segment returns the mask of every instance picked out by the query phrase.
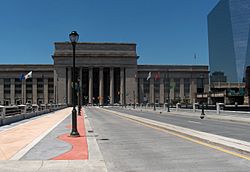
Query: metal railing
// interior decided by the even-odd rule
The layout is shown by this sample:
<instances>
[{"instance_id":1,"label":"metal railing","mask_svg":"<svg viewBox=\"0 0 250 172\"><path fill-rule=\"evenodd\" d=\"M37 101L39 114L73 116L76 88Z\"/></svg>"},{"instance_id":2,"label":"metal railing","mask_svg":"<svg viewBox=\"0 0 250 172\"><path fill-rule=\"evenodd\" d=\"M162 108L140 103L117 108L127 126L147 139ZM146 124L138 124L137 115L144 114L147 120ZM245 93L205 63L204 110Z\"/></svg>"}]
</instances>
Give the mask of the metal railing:
<instances>
[{"instance_id":1,"label":"metal railing","mask_svg":"<svg viewBox=\"0 0 250 172\"><path fill-rule=\"evenodd\" d=\"M27 105L9 106L0 106L0 126L9 124L15 122L25 119L31 118L37 116L51 112L65 108L68 105L64 104L41 104L40 106L36 104L25 104Z\"/></svg>"}]
</instances>

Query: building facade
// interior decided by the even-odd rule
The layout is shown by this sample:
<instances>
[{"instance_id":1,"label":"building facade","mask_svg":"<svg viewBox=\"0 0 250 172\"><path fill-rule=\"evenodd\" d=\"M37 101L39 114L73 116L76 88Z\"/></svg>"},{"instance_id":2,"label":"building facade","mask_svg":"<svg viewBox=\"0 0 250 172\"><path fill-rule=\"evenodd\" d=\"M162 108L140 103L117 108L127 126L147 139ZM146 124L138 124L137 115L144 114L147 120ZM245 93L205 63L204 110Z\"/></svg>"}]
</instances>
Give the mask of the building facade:
<instances>
[{"instance_id":1,"label":"building facade","mask_svg":"<svg viewBox=\"0 0 250 172\"><path fill-rule=\"evenodd\" d=\"M154 102L162 104L168 101L169 98L171 102L179 102L183 101L191 103L195 101L197 93L208 92L208 66L198 65L137 65L137 59L136 44L120 43L78 43L76 47L76 62L77 98L84 104L98 104L102 105L111 104L155 103ZM56 42L53 56L54 64L48 65L0 65L0 104L4 105L32 103L33 104L62 103L72 104L72 58L72 46L70 43ZM31 78L20 82L19 75L28 73L30 71L34 72Z\"/></svg>"},{"instance_id":2,"label":"building facade","mask_svg":"<svg viewBox=\"0 0 250 172\"><path fill-rule=\"evenodd\" d=\"M250 65L250 6L250 0L220 0L219 2L209 14L208 17L208 29L209 51L209 57L210 69L211 73L218 72L224 72L228 82L242 82L245 75L245 71L246 67Z\"/></svg>"}]
</instances>

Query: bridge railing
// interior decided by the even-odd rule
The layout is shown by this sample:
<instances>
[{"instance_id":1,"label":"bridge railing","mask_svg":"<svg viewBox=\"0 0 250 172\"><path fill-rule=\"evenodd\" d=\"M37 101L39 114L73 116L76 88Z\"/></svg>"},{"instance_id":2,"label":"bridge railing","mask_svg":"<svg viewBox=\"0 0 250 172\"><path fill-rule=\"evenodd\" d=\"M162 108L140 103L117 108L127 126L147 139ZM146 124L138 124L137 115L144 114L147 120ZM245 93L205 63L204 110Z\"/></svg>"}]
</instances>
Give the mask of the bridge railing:
<instances>
[{"instance_id":1,"label":"bridge railing","mask_svg":"<svg viewBox=\"0 0 250 172\"><path fill-rule=\"evenodd\" d=\"M65 104L54 104L40 105L40 106L36 104L25 104L27 105L9 106L0 106L0 126L5 125L22 120L48 113L54 111L62 109L68 106Z\"/></svg>"}]
</instances>

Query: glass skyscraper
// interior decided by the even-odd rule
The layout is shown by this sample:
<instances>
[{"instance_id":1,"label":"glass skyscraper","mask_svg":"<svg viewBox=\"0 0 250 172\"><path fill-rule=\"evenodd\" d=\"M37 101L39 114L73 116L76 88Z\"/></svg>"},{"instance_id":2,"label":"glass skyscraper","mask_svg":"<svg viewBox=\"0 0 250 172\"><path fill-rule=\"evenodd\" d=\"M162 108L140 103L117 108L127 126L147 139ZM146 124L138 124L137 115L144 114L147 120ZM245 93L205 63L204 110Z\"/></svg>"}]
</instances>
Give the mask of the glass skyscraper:
<instances>
[{"instance_id":1,"label":"glass skyscraper","mask_svg":"<svg viewBox=\"0 0 250 172\"><path fill-rule=\"evenodd\" d=\"M209 52L209 57L210 69L211 73L216 72L224 72L227 78L227 82L242 82L245 75L246 66L250 66L250 0L220 0L219 2L209 14L208 17L208 30Z\"/></svg>"}]
</instances>

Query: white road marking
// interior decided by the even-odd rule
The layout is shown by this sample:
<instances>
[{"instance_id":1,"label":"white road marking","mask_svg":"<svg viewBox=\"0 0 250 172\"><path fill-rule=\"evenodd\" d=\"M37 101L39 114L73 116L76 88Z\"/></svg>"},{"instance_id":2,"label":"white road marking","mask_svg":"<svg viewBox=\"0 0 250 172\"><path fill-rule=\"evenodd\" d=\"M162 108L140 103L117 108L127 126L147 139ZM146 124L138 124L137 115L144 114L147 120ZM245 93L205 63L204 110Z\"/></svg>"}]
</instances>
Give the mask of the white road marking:
<instances>
[{"instance_id":1,"label":"white road marking","mask_svg":"<svg viewBox=\"0 0 250 172\"><path fill-rule=\"evenodd\" d=\"M192 121L187 121L191 123L202 124L200 122Z\"/></svg>"}]
</instances>

